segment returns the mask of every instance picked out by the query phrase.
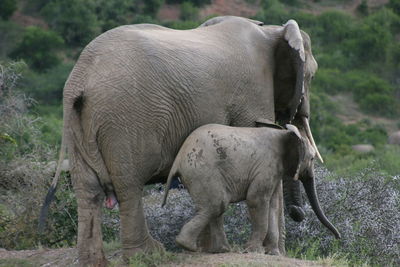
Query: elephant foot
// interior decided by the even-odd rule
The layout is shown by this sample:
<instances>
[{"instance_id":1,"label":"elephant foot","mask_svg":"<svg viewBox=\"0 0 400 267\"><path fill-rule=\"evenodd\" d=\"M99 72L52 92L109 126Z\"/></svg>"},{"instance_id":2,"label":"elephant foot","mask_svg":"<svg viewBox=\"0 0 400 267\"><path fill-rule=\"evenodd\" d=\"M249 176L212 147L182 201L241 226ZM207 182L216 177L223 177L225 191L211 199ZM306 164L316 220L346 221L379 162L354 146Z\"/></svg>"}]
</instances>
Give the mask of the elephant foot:
<instances>
[{"instance_id":1,"label":"elephant foot","mask_svg":"<svg viewBox=\"0 0 400 267\"><path fill-rule=\"evenodd\" d=\"M210 247L203 250L204 252L213 253L226 253L230 251L231 249L229 245L223 245L217 246L219 245L214 245Z\"/></svg>"},{"instance_id":2,"label":"elephant foot","mask_svg":"<svg viewBox=\"0 0 400 267\"><path fill-rule=\"evenodd\" d=\"M277 256L281 255L281 254L278 248L273 248L275 249L265 249L265 254L271 255L275 255Z\"/></svg>"},{"instance_id":3,"label":"elephant foot","mask_svg":"<svg viewBox=\"0 0 400 267\"><path fill-rule=\"evenodd\" d=\"M163 245L159 242L151 237L150 237L145 241L140 244L141 245L128 247L123 247L123 258L125 262L129 262L129 258L133 256L138 253L152 254L153 253L161 253L165 252L165 249Z\"/></svg>"},{"instance_id":4,"label":"elephant foot","mask_svg":"<svg viewBox=\"0 0 400 267\"><path fill-rule=\"evenodd\" d=\"M176 239L176 243L181 247L185 249L190 251L195 252L198 250L196 243L188 238L181 236L181 234L179 234Z\"/></svg>"},{"instance_id":5,"label":"elephant foot","mask_svg":"<svg viewBox=\"0 0 400 267\"><path fill-rule=\"evenodd\" d=\"M91 258L87 257L84 259L81 255L79 258L79 265L77 266L87 267L85 266L96 267L104 267L108 266L109 261L105 258L103 253L97 258Z\"/></svg>"},{"instance_id":6,"label":"elephant foot","mask_svg":"<svg viewBox=\"0 0 400 267\"><path fill-rule=\"evenodd\" d=\"M249 252L262 253L264 254L265 253L265 249L262 245L261 243L249 242L245 245L245 249L244 252L247 253Z\"/></svg>"}]
</instances>

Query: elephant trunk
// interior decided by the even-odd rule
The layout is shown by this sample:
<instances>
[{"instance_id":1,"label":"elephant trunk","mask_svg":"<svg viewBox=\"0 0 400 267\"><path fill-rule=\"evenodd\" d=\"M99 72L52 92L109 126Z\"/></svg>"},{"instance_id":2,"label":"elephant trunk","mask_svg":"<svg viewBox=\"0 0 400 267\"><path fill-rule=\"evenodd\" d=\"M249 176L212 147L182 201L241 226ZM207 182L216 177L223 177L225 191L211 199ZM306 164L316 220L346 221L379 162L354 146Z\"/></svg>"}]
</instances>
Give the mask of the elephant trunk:
<instances>
[{"instance_id":1,"label":"elephant trunk","mask_svg":"<svg viewBox=\"0 0 400 267\"><path fill-rule=\"evenodd\" d=\"M317 217L323 225L329 229L335 236L337 239L341 239L341 235L335 227L327 218L321 208L319 202L315 186L315 182L314 175L311 175L305 179L301 179L302 182L312 208Z\"/></svg>"},{"instance_id":2,"label":"elephant trunk","mask_svg":"<svg viewBox=\"0 0 400 267\"><path fill-rule=\"evenodd\" d=\"M299 180L294 180L293 177L288 176L287 175L283 181L283 187L284 197L286 208L290 216L294 221L299 222L303 221L305 217L305 214L302 208L303 206L303 201L301 195L300 187L300 183Z\"/></svg>"}]
</instances>

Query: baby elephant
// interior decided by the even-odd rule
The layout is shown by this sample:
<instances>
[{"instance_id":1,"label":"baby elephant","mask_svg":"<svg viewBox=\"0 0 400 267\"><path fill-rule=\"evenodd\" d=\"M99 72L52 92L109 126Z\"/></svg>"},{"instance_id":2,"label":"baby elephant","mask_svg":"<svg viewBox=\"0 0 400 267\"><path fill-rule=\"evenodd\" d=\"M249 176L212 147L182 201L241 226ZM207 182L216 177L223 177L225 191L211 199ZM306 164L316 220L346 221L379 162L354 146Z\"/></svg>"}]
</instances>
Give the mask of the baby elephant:
<instances>
[{"instance_id":1,"label":"baby elephant","mask_svg":"<svg viewBox=\"0 0 400 267\"><path fill-rule=\"evenodd\" d=\"M209 124L196 129L184 142L173 164L167 182L163 205L165 204L172 178L179 176L182 182L188 190L195 204L197 213L189 222L185 224L176 239L177 244L184 248L193 251L198 251L197 245L198 237L205 227L209 225L212 247L211 252L224 252L230 249L223 228L223 214L229 203L233 203L246 200L252 225L252 234L246 245L247 251L265 252L272 254L279 254L283 251L279 243L283 221L280 215L282 207L281 184L284 179L293 181L299 177L305 188L311 204L320 221L339 237L337 230L326 218L319 206L315 191L312 162L316 153L306 139L301 137L299 130L294 125L287 125L287 130L269 128L265 127L257 128L243 128ZM306 189L304 180L313 180Z\"/></svg>"}]
</instances>

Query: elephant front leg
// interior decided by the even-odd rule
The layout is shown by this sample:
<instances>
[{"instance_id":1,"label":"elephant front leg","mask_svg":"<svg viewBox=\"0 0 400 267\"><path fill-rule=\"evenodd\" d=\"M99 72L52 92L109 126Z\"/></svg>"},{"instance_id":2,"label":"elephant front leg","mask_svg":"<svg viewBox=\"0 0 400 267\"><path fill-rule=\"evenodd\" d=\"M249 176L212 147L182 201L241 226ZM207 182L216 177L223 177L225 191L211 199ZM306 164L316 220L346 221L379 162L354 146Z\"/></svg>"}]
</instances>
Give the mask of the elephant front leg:
<instances>
[{"instance_id":1,"label":"elephant front leg","mask_svg":"<svg viewBox=\"0 0 400 267\"><path fill-rule=\"evenodd\" d=\"M142 190L131 188L129 194L130 198L121 200L120 204L121 236L124 260L128 261L131 256L138 252L150 253L157 251L164 251L163 245L159 242L151 237L146 224L142 201Z\"/></svg>"},{"instance_id":2,"label":"elephant front leg","mask_svg":"<svg viewBox=\"0 0 400 267\"><path fill-rule=\"evenodd\" d=\"M284 238L284 232L282 233L284 226L280 224L284 224L283 215L283 210L282 187L280 183L275 190L270 201L269 215L268 222L268 231L265 239L263 245L265 248L265 253L272 255L280 255L282 252L284 255L284 250L281 252L280 246L281 248L280 242L285 242L280 239Z\"/></svg>"},{"instance_id":3,"label":"elephant front leg","mask_svg":"<svg viewBox=\"0 0 400 267\"><path fill-rule=\"evenodd\" d=\"M264 192L259 189L263 186L256 183L253 183L249 188L246 200L250 216L252 227L252 232L249 240L245 246L246 251L251 252L257 252L264 253L263 243L267 233L268 227L269 208L270 200L272 192Z\"/></svg>"}]
</instances>

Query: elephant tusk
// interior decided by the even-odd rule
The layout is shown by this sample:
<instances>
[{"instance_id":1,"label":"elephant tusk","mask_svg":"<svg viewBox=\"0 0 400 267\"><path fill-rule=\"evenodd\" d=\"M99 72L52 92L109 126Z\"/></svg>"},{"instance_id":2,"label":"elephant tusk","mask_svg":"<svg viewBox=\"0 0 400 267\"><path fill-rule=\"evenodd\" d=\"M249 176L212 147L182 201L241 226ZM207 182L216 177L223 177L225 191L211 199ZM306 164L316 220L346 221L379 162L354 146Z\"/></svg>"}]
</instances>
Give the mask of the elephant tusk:
<instances>
[{"instance_id":1,"label":"elephant tusk","mask_svg":"<svg viewBox=\"0 0 400 267\"><path fill-rule=\"evenodd\" d=\"M313 138L310 128L308 118L304 117L302 117L303 123L305 128L306 134L313 148L315 149L316 153L317 156L321 163L325 163L324 162L321 155L320 154L318 149Z\"/></svg>"}]
</instances>

